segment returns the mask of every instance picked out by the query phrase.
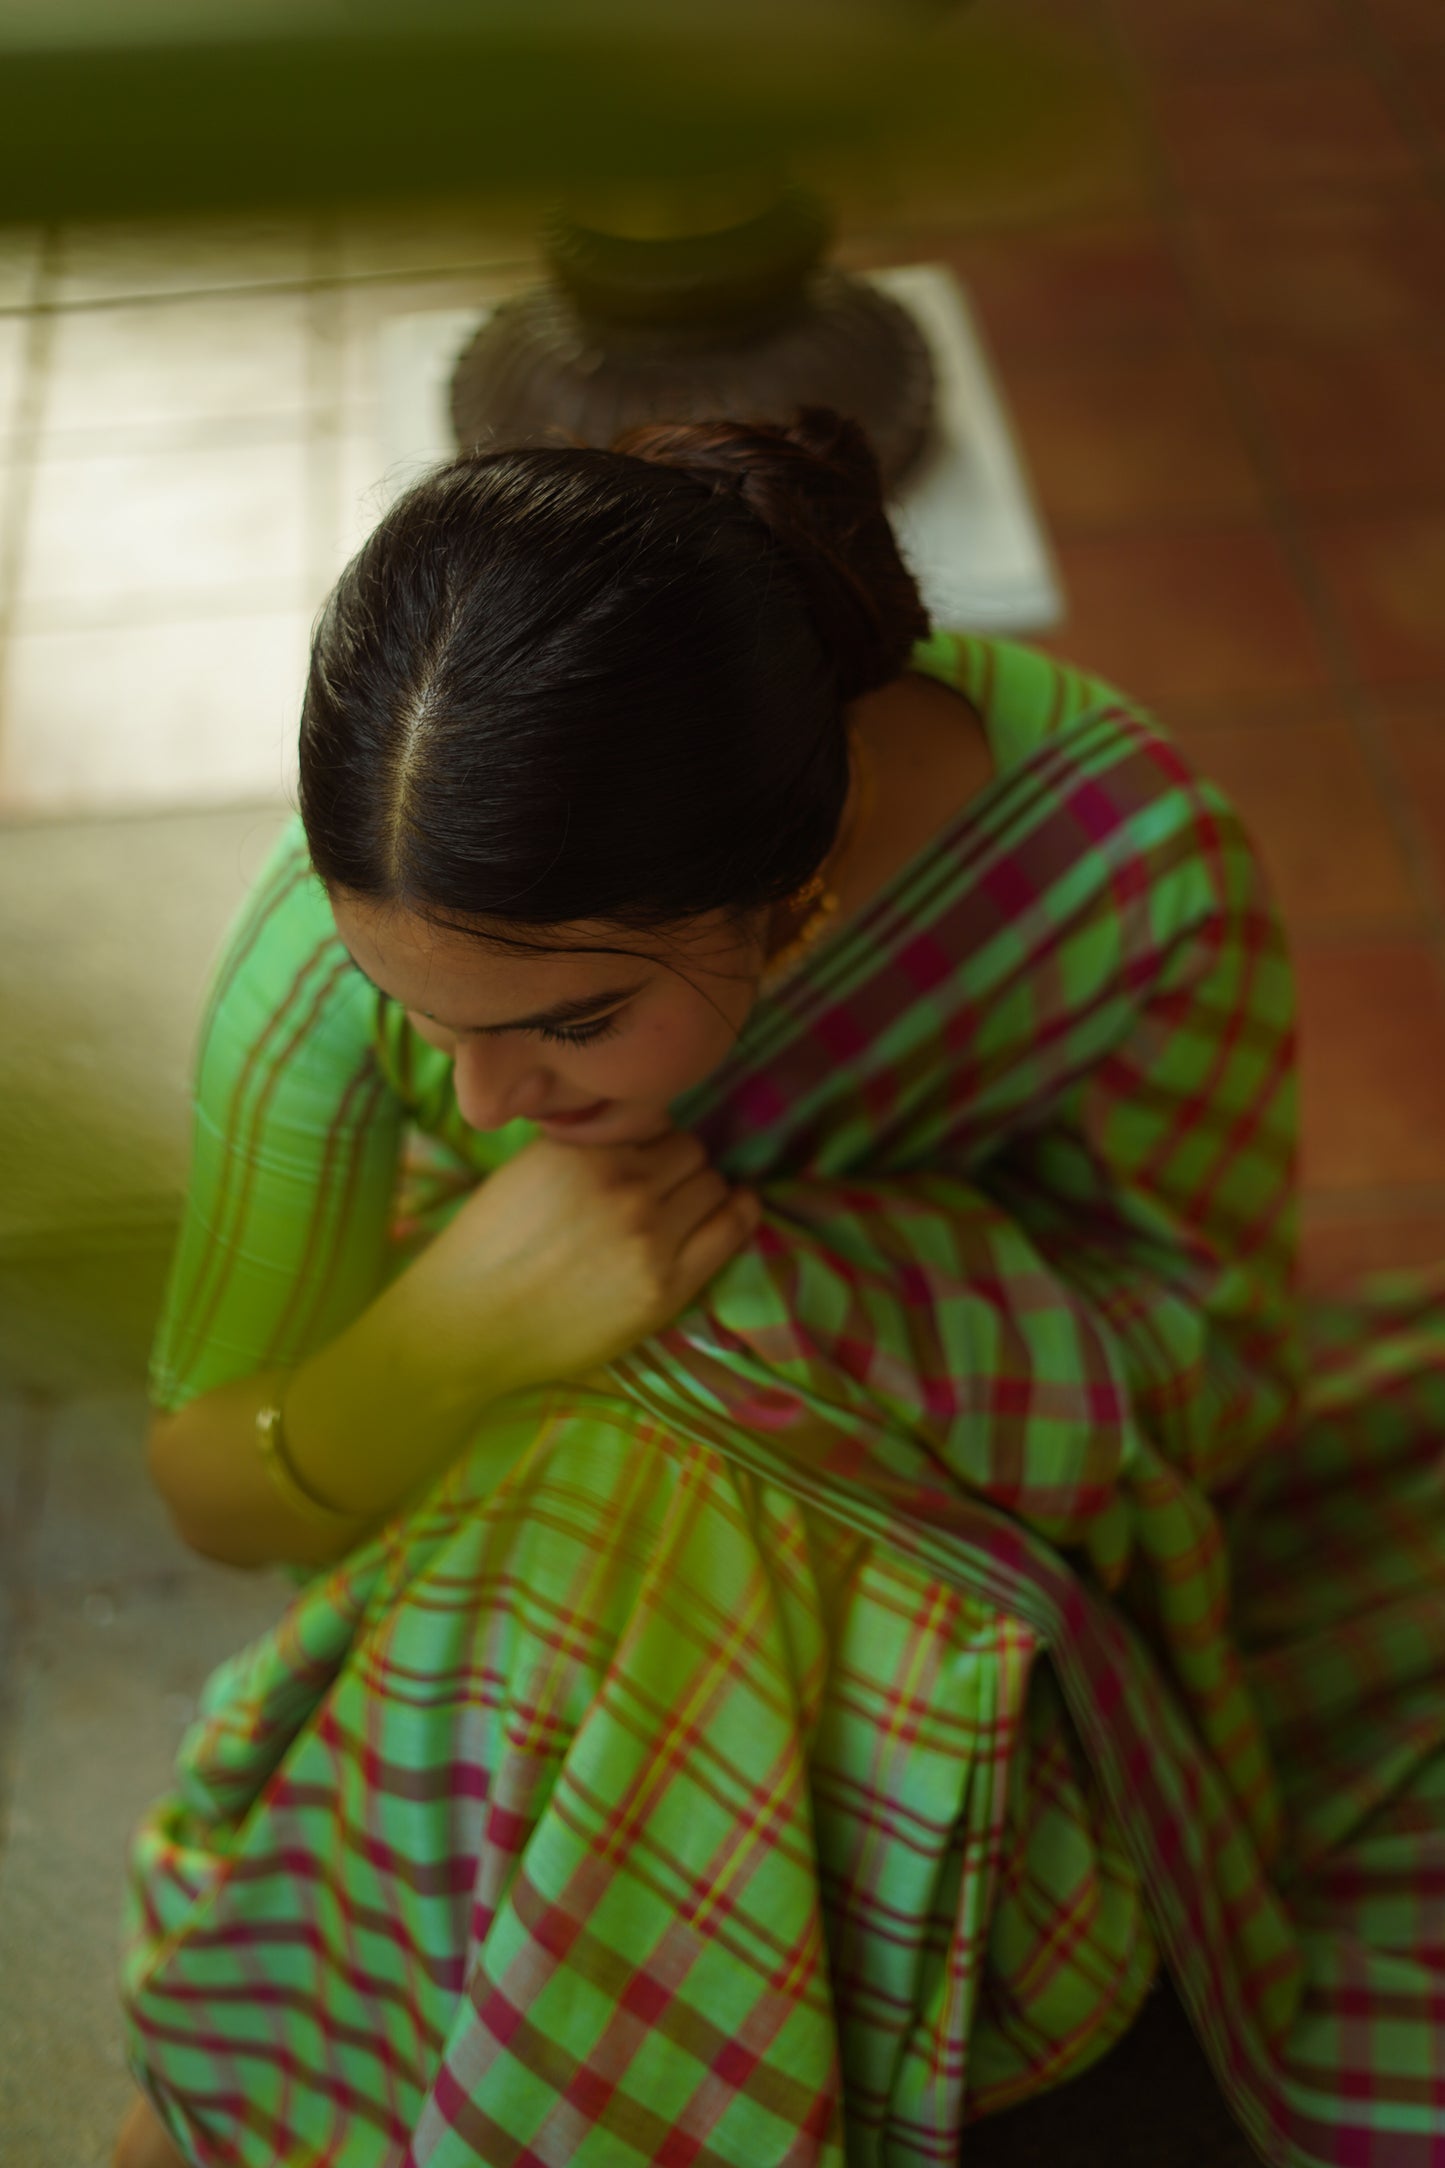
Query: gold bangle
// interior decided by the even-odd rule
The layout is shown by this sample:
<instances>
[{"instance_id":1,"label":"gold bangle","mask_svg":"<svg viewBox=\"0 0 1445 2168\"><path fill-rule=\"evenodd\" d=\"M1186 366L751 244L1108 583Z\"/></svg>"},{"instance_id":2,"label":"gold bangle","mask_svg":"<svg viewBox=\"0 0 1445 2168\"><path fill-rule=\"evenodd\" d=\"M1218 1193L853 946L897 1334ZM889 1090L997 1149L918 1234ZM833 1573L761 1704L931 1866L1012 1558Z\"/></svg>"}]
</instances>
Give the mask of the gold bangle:
<instances>
[{"instance_id":1,"label":"gold bangle","mask_svg":"<svg viewBox=\"0 0 1445 2168\"><path fill-rule=\"evenodd\" d=\"M311 1492L300 1479L285 1450L280 1404L268 1404L258 1411L255 1421L260 1457L273 1486L293 1511L310 1520L332 1526L340 1522L354 1522L364 1517L353 1512L331 1506Z\"/></svg>"}]
</instances>

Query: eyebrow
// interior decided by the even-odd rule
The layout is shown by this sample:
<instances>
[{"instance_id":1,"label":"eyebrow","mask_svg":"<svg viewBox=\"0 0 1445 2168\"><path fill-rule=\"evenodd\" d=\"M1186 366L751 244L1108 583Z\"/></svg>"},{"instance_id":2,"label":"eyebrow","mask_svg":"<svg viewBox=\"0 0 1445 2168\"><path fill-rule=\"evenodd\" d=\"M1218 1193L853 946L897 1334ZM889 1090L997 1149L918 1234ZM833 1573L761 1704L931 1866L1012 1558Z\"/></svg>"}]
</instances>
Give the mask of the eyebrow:
<instances>
[{"instance_id":1,"label":"eyebrow","mask_svg":"<svg viewBox=\"0 0 1445 2168\"><path fill-rule=\"evenodd\" d=\"M510 1032L578 1021L627 998L641 989L646 980L638 980L627 984L608 988L592 995L575 997L555 1004L545 1010L513 1019L509 1023L483 1026L448 1027L481 1035L500 1035ZM345 953L363 978L387 999L393 999L369 977L348 949Z\"/></svg>"}]
</instances>

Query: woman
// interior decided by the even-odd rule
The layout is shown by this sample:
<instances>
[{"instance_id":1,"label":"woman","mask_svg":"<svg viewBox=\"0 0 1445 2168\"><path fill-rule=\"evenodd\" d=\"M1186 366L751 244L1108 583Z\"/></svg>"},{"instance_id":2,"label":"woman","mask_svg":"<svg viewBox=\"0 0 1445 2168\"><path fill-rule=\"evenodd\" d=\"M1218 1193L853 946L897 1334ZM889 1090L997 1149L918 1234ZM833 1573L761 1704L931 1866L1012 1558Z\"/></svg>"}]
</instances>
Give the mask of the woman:
<instances>
[{"instance_id":1,"label":"woman","mask_svg":"<svg viewBox=\"0 0 1445 2168\"><path fill-rule=\"evenodd\" d=\"M792 426L649 426L602 450L478 453L437 472L394 506L337 585L317 633L301 733L301 811L265 866L218 962L199 1045L195 1163L152 1373L151 1467L184 1535L208 1556L289 1563L302 1586L278 1626L212 1676L169 1794L136 1833L122 1972L137 2104L116 2161L460 2168L473 2163L911 2163L958 2160L966 2124L1082 2071L1127 2030L1165 1959L1238 2117L1271 2160L1426 2162L1445 2094L1429 2013L1440 1920L1402 1918L1388 1876L1441 1853L1444 1720L1420 1666L1439 1641L1440 1506L1427 1475L1445 1395L1428 1291L1388 1284L1379 1321L1329 1311L1307 1347L1292 1296L1295 1114L1291 978L1280 925L1229 805L1111 688L1013 644L932 629L886 524L875 465L854 426L814 408Z\"/></svg>"}]
</instances>

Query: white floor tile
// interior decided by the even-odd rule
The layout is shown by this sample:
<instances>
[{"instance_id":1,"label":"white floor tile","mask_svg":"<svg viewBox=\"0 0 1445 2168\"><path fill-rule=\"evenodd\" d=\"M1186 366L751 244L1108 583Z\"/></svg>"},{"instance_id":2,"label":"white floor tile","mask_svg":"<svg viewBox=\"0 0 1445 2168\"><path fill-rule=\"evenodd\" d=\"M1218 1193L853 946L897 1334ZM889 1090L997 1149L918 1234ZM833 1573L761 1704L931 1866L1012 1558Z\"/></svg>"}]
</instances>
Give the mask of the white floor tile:
<instances>
[{"instance_id":1,"label":"white floor tile","mask_svg":"<svg viewBox=\"0 0 1445 2168\"><path fill-rule=\"evenodd\" d=\"M174 598L212 596L223 609L244 606L241 598L296 604L306 566L306 470L302 443L277 443L39 463L35 469L16 604L16 622L24 629L108 619L137 605L172 615Z\"/></svg>"},{"instance_id":2,"label":"white floor tile","mask_svg":"<svg viewBox=\"0 0 1445 2168\"><path fill-rule=\"evenodd\" d=\"M173 416L163 420L109 423L103 430L47 430L32 439L36 455L48 462L87 461L120 454L150 456L200 452L251 445L299 444L312 425L312 418L302 413L255 413L217 418Z\"/></svg>"},{"instance_id":3,"label":"white floor tile","mask_svg":"<svg viewBox=\"0 0 1445 2168\"><path fill-rule=\"evenodd\" d=\"M19 633L9 642L0 715L0 812L15 813L221 804L284 799L295 789L295 745L309 649L310 617L295 611L81 631Z\"/></svg>"},{"instance_id":4,"label":"white floor tile","mask_svg":"<svg viewBox=\"0 0 1445 2168\"><path fill-rule=\"evenodd\" d=\"M62 303L147 294L169 294L263 284L300 284L312 270L312 224L304 219L255 216L71 225L60 232L50 297Z\"/></svg>"},{"instance_id":5,"label":"white floor tile","mask_svg":"<svg viewBox=\"0 0 1445 2168\"><path fill-rule=\"evenodd\" d=\"M401 489L424 470L427 462L397 462L389 470L374 429L352 429L336 440L332 452L329 482L332 503L327 560L316 568L307 596L319 610L343 569L375 528Z\"/></svg>"},{"instance_id":6,"label":"white floor tile","mask_svg":"<svg viewBox=\"0 0 1445 2168\"><path fill-rule=\"evenodd\" d=\"M443 277L383 280L342 287L338 332L341 339L340 399L343 427L367 425L374 421L382 393L381 351L387 326L396 318L427 310L482 308L488 302L533 286L542 274L538 260L523 260Z\"/></svg>"},{"instance_id":7,"label":"white floor tile","mask_svg":"<svg viewBox=\"0 0 1445 2168\"><path fill-rule=\"evenodd\" d=\"M0 574L8 561L10 541L10 526L16 510L16 493L14 471L10 463L0 450Z\"/></svg>"},{"instance_id":8,"label":"white floor tile","mask_svg":"<svg viewBox=\"0 0 1445 2168\"><path fill-rule=\"evenodd\" d=\"M397 484L407 478L399 473L389 476L373 431L358 431L343 436L340 443L339 474L339 535L338 572L368 537L397 493Z\"/></svg>"},{"instance_id":9,"label":"white floor tile","mask_svg":"<svg viewBox=\"0 0 1445 2168\"><path fill-rule=\"evenodd\" d=\"M78 309L58 314L41 422L41 430L101 434L115 424L173 425L204 420L222 426L229 418L302 414L308 403L309 295L300 293L221 296Z\"/></svg>"}]
</instances>

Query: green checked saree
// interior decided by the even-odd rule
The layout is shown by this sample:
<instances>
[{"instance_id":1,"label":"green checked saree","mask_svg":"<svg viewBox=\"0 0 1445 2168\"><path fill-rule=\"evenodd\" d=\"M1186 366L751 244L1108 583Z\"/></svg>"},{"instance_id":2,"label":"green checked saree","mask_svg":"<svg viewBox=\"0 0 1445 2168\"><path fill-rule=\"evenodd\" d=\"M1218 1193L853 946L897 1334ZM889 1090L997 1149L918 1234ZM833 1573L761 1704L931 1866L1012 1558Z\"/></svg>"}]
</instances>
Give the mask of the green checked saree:
<instances>
[{"instance_id":1,"label":"green checked saree","mask_svg":"<svg viewBox=\"0 0 1445 2168\"><path fill-rule=\"evenodd\" d=\"M121 1978L133 2069L191 2160L253 2168L630 2168L909 2168L968 2160L970 2123L1083 2070L1126 2031L1163 1962L1236 2114L1266 2161L1340 2168L1426 2168L1445 2157L1445 1278L1389 1276L1303 1315L1293 1292L1295 1097L1292 978L1279 920L1236 816L1154 723L1107 687L1015 644L939 632L913 662L963 689L984 714L998 769L990 786L750 1019L726 1064L671 1110L728 1176L761 1189L764 1223L693 1308L590 1386L540 1388L500 1402L438 1483L343 1562L304 1581L277 1626L211 1676L169 1792L135 1834ZM194 1171L151 1378L162 1409L331 1338L534 1126L477 1134L459 1121L447 1065L348 965L296 824L266 864L217 964L199 1046Z\"/></svg>"}]
</instances>

